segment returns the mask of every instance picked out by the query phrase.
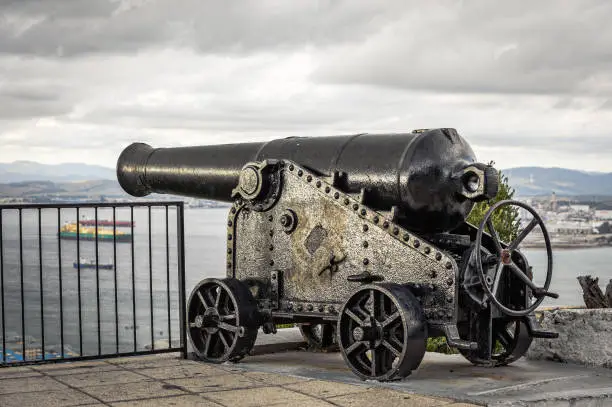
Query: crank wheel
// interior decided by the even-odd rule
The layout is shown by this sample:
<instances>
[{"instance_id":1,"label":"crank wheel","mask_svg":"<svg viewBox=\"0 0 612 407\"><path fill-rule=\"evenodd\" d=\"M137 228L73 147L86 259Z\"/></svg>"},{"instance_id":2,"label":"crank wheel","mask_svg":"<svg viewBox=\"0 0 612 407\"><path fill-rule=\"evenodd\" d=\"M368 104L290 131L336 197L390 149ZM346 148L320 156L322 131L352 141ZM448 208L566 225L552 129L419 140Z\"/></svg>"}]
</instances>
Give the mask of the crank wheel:
<instances>
[{"instance_id":1,"label":"crank wheel","mask_svg":"<svg viewBox=\"0 0 612 407\"><path fill-rule=\"evenodd\" d=\"M483 360L477 357L473 351L459 349L460 353L473 364L477 366L490 367L495 367L508 365L518 360L528 351L533 339L529 334L526 324L520 320L509 320L505 318L501 319L494 319L493 324L492 339L491 360Z\"/></svg>"},{"instance_id":2,"label":"crank wheel","mask_svg":"<svg viewBox=\"0 0 612 407\"><path fill-rule=\"evenodd\" d=\"M363 285L346 302L339 313L337 329L339 346L345 361L355 374L364 380L371 379L382 381L403 379L420 365L426 351L427 325L422 309L418 301L407 288L393 283Z\"/></svg>"},{"instance_id":3,"label":"crank wheel","mask_svg":"<svg viewBox=\"0 0 612 407\"><path fill-rule=\"evenodd\" d=\"M198 358L205 361L216 363L231 361L235 362L241 359L250 352L256 340L258 329L258 316L256 303L249 289L237 279L228 278L223 280L215 279L205 279L196 286L189 299L187 316L188 322L188 335Z\"/></svg>"},{"instance_id":4,"label":"crank wheel","mask_svg":"<svg viewBox=\"0 0 612 407\"><path fill-rule=\"evenodd\" d=\"M330 351L337 351L337 345L335 340L336 334L336 326L331 323L323 323L319 324L300 324L299 329L304 339L307 343L310 349L317 351L329 352Z\"/></svg>"}]
</instances>

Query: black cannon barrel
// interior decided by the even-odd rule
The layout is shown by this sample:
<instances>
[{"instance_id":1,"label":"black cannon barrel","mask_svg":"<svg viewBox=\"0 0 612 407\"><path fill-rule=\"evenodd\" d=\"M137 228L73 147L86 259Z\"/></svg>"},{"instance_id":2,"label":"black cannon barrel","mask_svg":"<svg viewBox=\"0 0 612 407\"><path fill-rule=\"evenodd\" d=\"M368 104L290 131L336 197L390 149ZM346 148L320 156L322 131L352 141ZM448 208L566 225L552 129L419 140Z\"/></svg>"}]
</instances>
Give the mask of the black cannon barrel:
<instances>
[{"instance_id":1,"label":"black cannon barrel","mask_svg":"<svg viewBox=\"0 0 612 407\"><path fill-rule=\"evenodd\" d=\"M144 143L134 143L123 151L117 163L117 177L122 188L131 195L141 197L153 192L230 202L231 193L238 183L241 169L247 162L268 159L285 159L293 161L324 176L331 176L335 171L344 174L344 186L348 192L358 193L366 188L368 205L384 211L396 205L405 217L407 225L416 230L431 232L450 230L466 219L476 200L493 197L497 192L497 173L489 167L477 163L471 147L454 129L436 129L419 132L396 134L366 134L325 137L293 137L275 140L265 143L253 143L155 149ZM478 169L487 176L477 177ZM476 167L476 174L465 170Z\"/></svg>"}]
</instances>

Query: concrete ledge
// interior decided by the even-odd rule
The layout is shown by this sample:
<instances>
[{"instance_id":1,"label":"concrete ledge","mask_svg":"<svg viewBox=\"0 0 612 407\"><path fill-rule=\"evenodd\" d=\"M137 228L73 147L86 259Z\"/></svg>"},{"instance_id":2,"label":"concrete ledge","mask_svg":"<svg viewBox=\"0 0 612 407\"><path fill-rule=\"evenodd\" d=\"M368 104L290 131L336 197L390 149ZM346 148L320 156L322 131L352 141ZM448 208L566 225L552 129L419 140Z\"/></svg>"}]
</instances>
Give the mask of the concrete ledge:
<instances>
[{"instance_id":1,"label":"concrete ledge","mask_svg":"<svg viewBox=\"0 0 612 407\"><path fill-rule=\"evenodd\" d=\"M555 309L539 312L538 318L541 322L543 329L559 333L559 339L535 339L527 354L527 359L540 360L549 360L567 363L574 363L589 366L612 368L612 309Z\"/></svg>"}]
</instances>

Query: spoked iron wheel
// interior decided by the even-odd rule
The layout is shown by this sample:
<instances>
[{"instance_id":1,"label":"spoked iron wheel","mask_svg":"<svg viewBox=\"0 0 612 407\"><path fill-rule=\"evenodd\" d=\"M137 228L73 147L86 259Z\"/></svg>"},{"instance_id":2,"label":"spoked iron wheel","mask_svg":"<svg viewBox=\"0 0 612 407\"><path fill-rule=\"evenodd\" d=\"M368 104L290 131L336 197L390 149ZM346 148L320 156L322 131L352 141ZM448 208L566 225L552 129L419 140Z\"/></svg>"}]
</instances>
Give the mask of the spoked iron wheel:
<instances>
[{"instance_id":1,"label":"spoked iron wheel","mask_svg":"<svg viewBox=\"0 0 612 407\"><path fill-rule=\"evenodd\" d=\"M473 364L479 366L491 367L504 366L512 363L521 358L528 350L532 342L533 338L529 335L526 324L520 320L510 320L506 318L498 318L493 321L492 339L491 360L481 360L471 351L459 349L462 355Z\"/></svg>"},{"instance_id":2,"label":"spoked iron wheel","mask_svg":"<svg viewBox=\"0 0 612 407\"><path fill-rule=\"evenodd\" d=\"M419 302L408 289L397 284L384 283L365 285L357 290L345 303L340 312L338 322L338 344L345 361L356 375L363 379L373 379L381 381L403 379L419 366L425 353L427 336L427 325Z\"/></svg>"},{"instance_id":3,"label":"spoked iron wheel","mask_svg":"<svg viewBox=\"0 0 612 407\"><path fill-rule=\"evenodd\" d=\"M229 278L223 280L213 279L206 279L200 282L193 291L189 299L187 316L189 337L197 356L202 360L217 363L240 360L252 349L257 336L258 328L257 305L249 289L237 279Z\"/></svg>"},{"instance_id":4,"label":"spoked iron wheel","mask_svg":"<svg viewBox=\"0 0 612 407\"><path fill-rule=\"evenodd\" d=\"M317 351L329 352L338 350L338 348L335 340L336 336L336 327L333 323L310 324L307 323L299 325L300 331L304 339L307 343L310 349Z\"/></svg>"},{"instance_id":5,"label":"spoked iron wheel","mask_svg":"<svg viewBox=\"0 0 612 407\"><path fill-rule=\"evenodd\" d=\"M509 316L519 317L528 315L534 312L546 296L558 299L558 294L549 291L552 275L553 259L550 239L543 221L533 208L519 201L505 200L494 204L485 215L477 231L476 242L474 251L476 258L476 270L485 294L483 301L490 300L500 311ZM539 287L534 283L533 278L515 263L513 254L526 237L539 225L546 247L547 263L544 286ZM532 215L532 220L509 245L503 245L492 221L494 213L504 207L513 207L520 207ZM503 273L511 273L519 279L530 291L537 300L521 309L511 309L498 298ZM494 276L484 275L482 257L483 235L486 227L489 231L495 247L494 252L496 259L496 270Z\"/></svg>"}]
</instances>

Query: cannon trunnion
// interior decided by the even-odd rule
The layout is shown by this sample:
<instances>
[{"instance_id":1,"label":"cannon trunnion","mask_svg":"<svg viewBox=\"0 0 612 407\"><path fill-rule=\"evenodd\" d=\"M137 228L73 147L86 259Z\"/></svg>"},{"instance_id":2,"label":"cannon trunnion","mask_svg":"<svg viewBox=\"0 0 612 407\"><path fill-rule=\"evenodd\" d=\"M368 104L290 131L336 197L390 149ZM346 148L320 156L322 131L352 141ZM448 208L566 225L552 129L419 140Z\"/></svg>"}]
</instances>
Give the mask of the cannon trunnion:
<instances>
[{"instance_id":1,"label":"cannon trunnion","mask_svg":"<svg viewBox=\"0 0 612 407\"><path fill-rule=\"evenodd\" d=\"M193 188L191 195L206 197L206 190L216 199L232 201L227 223L227 278L204 280L195 287L188 301L188 334L196 354L203 360L219 362L240 360L252 350L260 326L265 333L276 333L276 324L291 322L322 327L325 333L318 345L327 346L333 339L351 370L362 379L394 380L406 377L421 364L429 336L445 336L449 345L456 348L475 365L496 366L511 363L525 353L534 337L556 337L553 333L539 331L533 312L546 296L557 297L549 291L552 268L551 246L543 222L534 210L521 202L505 201L493 206L479 227L464 222L473 202L494 197L497 191L497 174L490 167L475 163L470 147L451 128L403 136L409 145L419 139L425 164L437 151L442 159L433 166L434 175L407 167L403 161L394 162L398 170L381 182L381 175L388 174L392 166L383 162L380 173L368 159L357 177L321 163L342 163L342 153L359 147L347 139L333 157L300 157L294 141L282 141L267 148L279 156L263 154L266 147L260 145L252 160L244 162L236 175L236 162L214 174L205 170L206 156L202 157L202 170L198 170L194 150L190 150L188 180L181 184L181 171L173 171L173 163L185 172L185 164L173 148L151 160L155 151L142 143L128 147L118 162L118 177L125 190L140 197L151 191L174 192L188 184ZM537 225L542 229L549 257L545 286L535 286L527 259L518 251L518 245ZM501 242L490 220L495 211L506 205L520 206L533 215L533 220L515 241L508 244ZM430 194L449 194L435 209L419 209L419 204L428 200L423 178L431 182ZM433 141L447 140L451 148L428 151L426 147ZM222 182L218 185L197 185L197 176ZM292 147L286 158L280 155L288 142ZM320 139L317 143L338 146L333 140ZM340 166L358 168L358 161ZM226 184L230 178L234 183L231 192ZM368 170L375 181L368 185ZM433 215L443 218L428 223ZM214 146L200 152L214 152ZM393 176L398 189L392 187Z\"/></svg>"}]
</instances>

